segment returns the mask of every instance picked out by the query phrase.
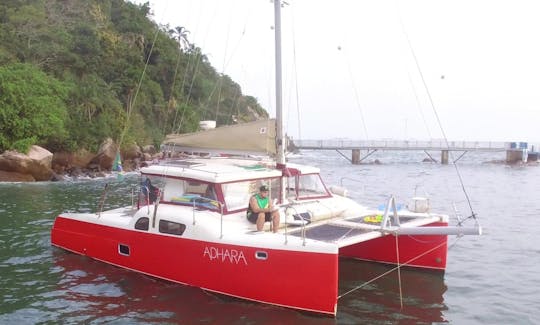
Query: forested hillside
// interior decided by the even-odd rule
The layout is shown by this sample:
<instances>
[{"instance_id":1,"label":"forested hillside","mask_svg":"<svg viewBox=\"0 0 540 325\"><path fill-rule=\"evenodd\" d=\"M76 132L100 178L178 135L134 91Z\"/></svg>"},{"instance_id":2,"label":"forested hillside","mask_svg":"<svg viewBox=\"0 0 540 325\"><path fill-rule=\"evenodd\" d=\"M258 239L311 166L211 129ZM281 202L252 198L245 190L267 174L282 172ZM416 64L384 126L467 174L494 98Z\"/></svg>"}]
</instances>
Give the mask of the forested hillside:
<instances>
[{"instance_id":1,"label":"forested hillside","mask_svg":"<svg viewBox=\"0 0 540 325\"><path fill-rule=\"evenodd\" d=\"M148 4L138 5L121 0L2 0L0 4L0 152L9 149L23 151L34 143L53 151L72 151L82 148L94 151L105 138L110 137L123 146L134 143L158 145L168 132L190 132L197 129L199 120L214 119L221 125L234 123L233 119L248 121L267 114L252 96L243 96L239 85L213 68L197 46L189 42L189 33L183 26L159 26L149 18L150 8Z\"/></svg>"}]
</instances>

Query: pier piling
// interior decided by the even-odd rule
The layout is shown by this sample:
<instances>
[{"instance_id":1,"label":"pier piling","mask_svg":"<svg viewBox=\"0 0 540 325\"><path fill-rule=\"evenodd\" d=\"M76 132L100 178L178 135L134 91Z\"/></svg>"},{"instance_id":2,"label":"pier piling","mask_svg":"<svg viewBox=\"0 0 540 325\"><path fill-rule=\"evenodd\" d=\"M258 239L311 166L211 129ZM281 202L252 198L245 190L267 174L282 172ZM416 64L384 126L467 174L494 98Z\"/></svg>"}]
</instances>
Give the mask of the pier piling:
<instances>
[{"instance_id":1,"label":"pier piling","mask_svg":"<svg viewBox=\"0 0 540 325\"><path fill-rule=\"evenodd\" d=\"M449 151L447 150L442 150L441 153L441 164L448 164Z\"/></svg>"}]
</instances>

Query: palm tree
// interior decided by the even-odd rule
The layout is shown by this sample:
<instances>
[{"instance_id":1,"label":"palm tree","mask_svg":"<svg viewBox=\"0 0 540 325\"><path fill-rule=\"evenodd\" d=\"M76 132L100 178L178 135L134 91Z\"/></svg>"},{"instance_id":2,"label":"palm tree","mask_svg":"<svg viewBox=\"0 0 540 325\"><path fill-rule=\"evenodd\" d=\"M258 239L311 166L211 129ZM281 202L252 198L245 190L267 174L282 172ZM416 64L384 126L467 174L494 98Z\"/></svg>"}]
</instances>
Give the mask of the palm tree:
<instances>
[{"instance_id":1,"label":"palm tree","mask_svg":"<svg viewBox=\"0 0 540 325\"><path fill-rule=\"evenodd\" d=\"M180 26L177 26L176 28L169 30L169 32L173 37L173 38L177 40L179 44L181 50L185 51L187 49L191 48L192 46L187 37L190 32L184 27Z\"/></svg>"}]
</instances>

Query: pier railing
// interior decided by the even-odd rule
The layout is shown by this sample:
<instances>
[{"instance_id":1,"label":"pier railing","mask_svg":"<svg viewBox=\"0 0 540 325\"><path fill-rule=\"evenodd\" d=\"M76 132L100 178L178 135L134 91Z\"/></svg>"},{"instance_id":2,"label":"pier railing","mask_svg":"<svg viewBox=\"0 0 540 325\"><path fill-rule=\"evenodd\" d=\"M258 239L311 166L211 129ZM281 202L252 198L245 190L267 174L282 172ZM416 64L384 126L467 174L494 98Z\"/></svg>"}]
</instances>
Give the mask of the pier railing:
<instances>
[{"instance_id":1,"label":"pier railing","mask_svg":"<svg viewBox=\"0 0 540 325\"><path fill-rule=\"evenodd\" d=\"M437 150L460 151L504 151L508 149L509 144L505 142L477 141L451 141L447 142L443 140L352 140L338 139L336 140L292 140L294 146L299 149L340 150L350 150L354 149L367 150Z\"/></svg>"}]
</instances>

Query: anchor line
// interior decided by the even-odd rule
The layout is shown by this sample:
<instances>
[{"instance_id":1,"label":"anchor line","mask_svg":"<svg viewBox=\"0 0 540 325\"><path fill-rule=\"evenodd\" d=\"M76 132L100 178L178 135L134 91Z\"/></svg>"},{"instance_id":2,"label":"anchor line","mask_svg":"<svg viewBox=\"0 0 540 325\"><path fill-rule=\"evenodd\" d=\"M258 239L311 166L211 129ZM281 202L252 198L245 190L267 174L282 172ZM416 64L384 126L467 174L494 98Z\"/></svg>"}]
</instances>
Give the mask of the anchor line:
<instances>
[{"instance_id":1,"label":"anchor line","mask_svg":"<svg viewBox=\"0 0 540 325\"><path fill-rule=\"evenodd\" d=\"M407 235L407 237L408 237L412 240L416 241L416 242L424 244L428 244L437 242L437 240L421 240L417 238L417 235L416 237L412 235Z\"/></svg>"},{"instance_id":2,"label":"anchor line","mask_svg":"<svg viewBox=\"0 0 540 325\"><path fill-rule=\"evenodd\" d=\"M398 237L397 235L393 237L395 237L396 247L396 255L397 267L398 283L400 298L400 309L403 309L403 299L402 290L401 273L400 269L401 271L399 260L400 260L399 255L399 244Z\"/></svg>"},{"instance_id":3,"label":"anchor line","mask_svg":"<svg viewBox=\"0 0 540 325\"><path fill-rule=\"evenodd\" d=\"M362 284L354 288L353 288L338 296L337 299L339 299L357 290L362 288L383 277L387 275L396 270L399 270L401 267L409 265L410 263L435 250L448 243L445 240L438 245L428 250L423 253L418 255L407 261L403 263L399 264L399 260L397 266L381 274ZM454 245L455 243L451 244ZM397 233L394 234L397 235Z\"/></svg>"}]
</instances>

